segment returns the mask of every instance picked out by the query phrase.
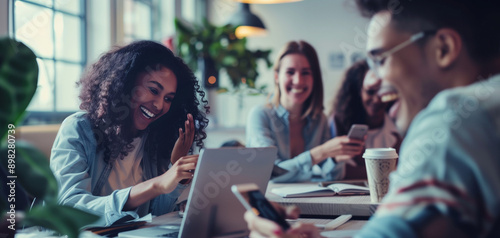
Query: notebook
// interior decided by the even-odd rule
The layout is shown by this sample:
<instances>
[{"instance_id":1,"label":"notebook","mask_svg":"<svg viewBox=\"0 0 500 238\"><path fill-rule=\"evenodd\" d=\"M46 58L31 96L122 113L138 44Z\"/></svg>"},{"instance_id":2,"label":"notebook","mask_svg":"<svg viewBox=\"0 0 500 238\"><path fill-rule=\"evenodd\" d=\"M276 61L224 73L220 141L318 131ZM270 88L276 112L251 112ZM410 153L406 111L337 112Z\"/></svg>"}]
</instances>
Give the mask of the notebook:
<instances>
[{"instance_id":1,"label":"notebook","mask_svg":"<svg viewBox=\"0 0 500 238\"><path fill-rule=\"evenodd\" d=\"M118 234L118 237L127 238L131 238L164 237L178 237L179 231L179 227L171 226L166 225L168 226L158 226L141 229L138 229L130 231L122 232Z\"/></svg>"},{"instance_id":2,"label":"notebook","mask_svg":"<svg viewBox=\"0 0 500 238\"><path fill-rule=\"evenodd\" d=\"M367 187L349 184L341 183L334 183L336 184L331 184L325 187L321 187L317 185L303 186L290 187L290 186L272 189L271 192L276 194L284 198L312 197L318 197L342 195L364 195L369 194L369 188Z\"/></svg>"}]
</instances>

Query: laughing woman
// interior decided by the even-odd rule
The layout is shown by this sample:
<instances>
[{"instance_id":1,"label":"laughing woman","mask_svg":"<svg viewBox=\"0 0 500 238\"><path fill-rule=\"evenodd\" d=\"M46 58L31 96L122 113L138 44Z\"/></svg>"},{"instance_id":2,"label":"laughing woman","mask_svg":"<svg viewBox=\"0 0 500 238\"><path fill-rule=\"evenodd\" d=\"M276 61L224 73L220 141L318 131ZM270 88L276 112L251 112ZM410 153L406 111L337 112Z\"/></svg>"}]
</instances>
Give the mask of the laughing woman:
<instances>
[{"instance_id":1,"label":"laughing woman","mask_svg":"<svg viewBox=\"0 0 500 238\"><path fill-rule=\"evenodd\" d=\"M206 134L204 130L208 122L205 115L209 109L203 93L191 70L167 48L157 43L149 41L138 41L121 48L109 51L90 67L80 81L81 90L80 97L81 101L80 108L85 112L78 112L66 118L62 124L52 149L50 165L59 184L59 203L82 209L101 216L100 224L109 225L126 216L138 217L148 214L159 215L172 211L178 197L190 180L198 158L198 155L189 155L193 143L202 148Z\"/></svg>"},{"instance_id":2,"label":"laughing woman","mask_svg":"<svg viewBox=\"0 0 500 238\"><path fill-rule=\"evenodd\" d=\"M246 142L248 147L274 146L278 147L278 158L275 164L289 172L287 172L273 178L274 182L291 182L312 180L330 180L341 179L344 175L344 163L362 152L364 142L342 136L331 139L326 117L323 113L323 89L319 61L315 50L311 45L303 41L297 42L293 41L286 44L279 54L274 64L275 78L275 90L268 104L253 108L249 115L246 131ZM314 171L313 166L317 167Z\"/></svg>"}]
</instances>

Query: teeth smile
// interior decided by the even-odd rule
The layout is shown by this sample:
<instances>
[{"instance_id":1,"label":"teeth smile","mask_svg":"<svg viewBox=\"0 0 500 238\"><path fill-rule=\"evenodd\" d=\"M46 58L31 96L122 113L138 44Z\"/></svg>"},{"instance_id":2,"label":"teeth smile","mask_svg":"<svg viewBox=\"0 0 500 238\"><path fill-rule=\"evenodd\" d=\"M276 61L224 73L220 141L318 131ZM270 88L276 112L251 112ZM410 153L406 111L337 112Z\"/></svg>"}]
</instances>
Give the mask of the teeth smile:
<instances>
[{"instance_id":1,"label":"teeth smile","mask_svg":"<svg viewBox=\"0 0 500 238\"><path fill-rule=\"evenodd\" d=\"M293 88L291 90L292 93L300 93L305 91L305 89L301 88L303 89L299 89Z\"/></svg>"},{"instance_id":2,"label":"teeth smile","mask_svg":"<svg viewBox=\"0 0 500 238\"><path fill-rule=\"evenodd\" d=\"M388 102L396 100L398 98L398 94L394 93L390 93L392 94L387 94L382 96L381 99L382 102Z\"/></svg>"},{"instance_id":3,"label":"teeth smile","mask_svg":"<svg viewBox=\"0 0 500 238\"><path fill-rule=\"evenodd\" d=\"M140 108L144 116L149 119L150 118L152 118L156 116L156 115L151 112L147 109L145 107L141 106Z\"/></svg>"}]
</instances>

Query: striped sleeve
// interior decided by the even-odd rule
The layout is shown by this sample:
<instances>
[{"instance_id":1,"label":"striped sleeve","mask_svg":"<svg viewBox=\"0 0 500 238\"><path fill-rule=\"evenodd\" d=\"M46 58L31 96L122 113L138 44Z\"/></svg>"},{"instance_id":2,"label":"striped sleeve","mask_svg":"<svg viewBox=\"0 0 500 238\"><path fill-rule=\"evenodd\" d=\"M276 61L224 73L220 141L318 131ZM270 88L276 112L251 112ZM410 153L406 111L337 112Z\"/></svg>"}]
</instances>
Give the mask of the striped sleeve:
<instances>
[{"instance_id":1,"label":"striped sleeve","mask_svg":"<svg viewBox=\"0 0 500 238\"><path fill-rule=\"evenodd\" d=\"M407 232L415 234L424 228L433 219L429 215L446 217L464 232L475 237L486 237L491 231L498 217L500 188L500 176L498 172L500 168L499 153L499 136L494 132L495 124L494 119L478 104L474 111L466 114L456 109L463 101L463 97L445 94L433 100L429 107L420 113L414 120L403 143L397 170L390 175L391 182L389 191L373 217L358 237L372 237L378 225L390 226L391 220L394 224L402 222L407 224L405 232L396 233L387 228L383 232L390 232L383 237L402 237Z\"/></svg>"}]
</instances>

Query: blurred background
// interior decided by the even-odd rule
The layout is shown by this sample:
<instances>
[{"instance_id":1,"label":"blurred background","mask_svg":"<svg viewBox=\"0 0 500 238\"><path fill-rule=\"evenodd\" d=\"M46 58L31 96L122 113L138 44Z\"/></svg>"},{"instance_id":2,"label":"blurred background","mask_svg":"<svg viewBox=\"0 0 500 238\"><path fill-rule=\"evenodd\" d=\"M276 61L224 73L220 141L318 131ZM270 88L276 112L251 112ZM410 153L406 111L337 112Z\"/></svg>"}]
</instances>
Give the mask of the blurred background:
<instances>
[{"instance_id":1,"label":"blurred background","mask_svg":"<svg viewBox=\"0 0 500 238\"><path fill-rule=\"evenodd\" d=\"M343 72L353 62L363 57L368 21L359 16L353 0L308 0L269 4L255 3L246 5L234 0L21 0L0 0L0 36L8 35L26 44L35 52L40 69L37 92L28 108L24 125L40 125L59 124L67 116L79 110L77 82L86 66L96 61L100 55L113 47L144 39L158 41L170 47L187 61L195 65L196 73L207 94L211 110L206 147L219 147L223 142L234 139L244 142L244 134L248 111L255 105L265 103L274 86L273 81L274 74L270 66L281 47L290 40L304 40L312 44L318 52L324 81L325 111L329 110ZM260 19L263 29L256 34L240 38L216 33L226 31L228 23L243 25L242 21L247 20L249 12ZM226 48L234 46L249 53L240 58L223 53ZM212 58L212 63L200 60L207 57ZM202 52L211 52L201 57ZM265 0L255 2L271 2Z\"/></svg>"}]
</instances>

